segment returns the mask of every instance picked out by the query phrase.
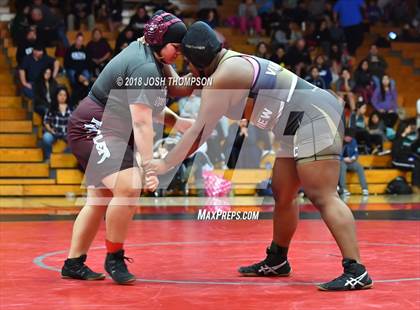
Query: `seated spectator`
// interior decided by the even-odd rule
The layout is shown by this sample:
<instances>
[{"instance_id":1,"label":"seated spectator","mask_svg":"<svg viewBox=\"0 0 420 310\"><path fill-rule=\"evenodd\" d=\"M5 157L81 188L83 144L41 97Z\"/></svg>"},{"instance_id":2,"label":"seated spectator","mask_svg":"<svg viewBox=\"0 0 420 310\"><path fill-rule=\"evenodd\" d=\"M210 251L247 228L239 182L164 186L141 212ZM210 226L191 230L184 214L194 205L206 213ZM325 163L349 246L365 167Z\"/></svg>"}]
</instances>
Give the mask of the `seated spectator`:
<instances>
[{"instance_id":1,"label":"seated spectator","mask_svg":"<svg viewBox=\"0 0 420 310\"><path fill-rule=\"evenodd\" d=\"M202 20L202 21L206 23L213 29L214 29L219 26L218 18L215 12L217 11L213 10L209 10L207 14Z\"/></svg>"},{"instance_id":2,"label":"seated spectator","mask_svg":"<svg viewBox=\"0 0 420 310\"><path fill-rule=\"evenodd\" d=\"M271 61L284 67L285 67L285 58L286 52L284 46L280 45L275 48L275 52L270 58Z\"/></svg>"},{"instance_id":3,"label":"seated spectator","mask_svg":"<svg viewBox=\"0 0 420 310\"><path fill-rule=\"evenodd\" d=\"M108 23L110 31L113 32L117 30L122 24L123 1L119 0L107 0L108 16Z\"/></svg>"},{"instance_id":4,"label":"seated spectator","mask_svg":"<svg viewBox=\"0 0 420 310\"><path fill-rule=\"evenodd\" d=\"M42 44L37 43L34 47L31 55L25 56L19 69L19 79L22 86L24 95L31 99L34 99L34 94L33 89L35 81L40 77L44 69L48 67L53 67L53 78L56 78L59 70L60 65L58 61L44 53Z\"/></svg>"},{"instance_id":5,"label":"seated spectator","mask_svg":"<svg viewBox=\"0 0 420 310\"><path fill-rule=\"evenodd\" d=\"M198 6L197 19L200 20L205 21L208 17L210 12L213 12L214 18L215 23L218 24L219 22L219 15L217 10L218 8L218 1L216 0L199 0L198 2Z\"/></svg>"},{"instance_id":6,"label":"seated spectator","mask_svg":"<svg viewBox=\"0 0 420 310\"><path fill-rule=\"evenodd\" d=\"M136 9L136 13L132 16L129 23L129 27L134 31L134 36L135 38L139 38L143 36L145 24L149 21L150 17L147 13L147 12L143 4L140 4Z\"/></svg>"},{"instance_id":7,"label":"seated spectator","mask_svg":"<svg viewBox=\"0 0 420 310\"><path fill-rule=\"evenodd\" d=\"M60 41L65 48L69 47L69 43L65 31L65 27L64 22L54 15L46 5L42 3L42 0L34 0L34 4L30 12L29 21L30 25L36 27L39 38L42 38L46 45L47 46L53 46L54 41Z\"/></svg>"},{"instance_id":8,"label":"seated spectator","mask_svg":"<svg viewBox=\"0 0 420 310\"><path fill-rule=\"evenodd\" d=\"M404 24L400 33L397 38L398 41L407 42L420 42L420 32L414 25L407 23L405 24ZM416 20L417 24L419 23Z\"/></svg>"},{"instance_id":9,"label":"seated spectator","mask_svg":"<svg viewBox=\"0 0 420 310\"><path fill-rule=\"evenodd\" d=\"M22 63L23 58L28 55L32 54L33 48L34 46L37 42L37 35L36 28L34 27L29 27L27 31L24 39L20 40L19 44L18 45L16 53L16 58L17 64L19 67Z\"/></svg>"},{"instance_id":10,"label":"seated spectator","mask_svg":"<svg viewBox=\"0 0 420 310\"><path fill-rule=\"evenodd\" d=\"M320 78L318 67L314 66L313 65L310 69L310 74L306 79L308 82L322 89L325 89L326 87L325 82L321 76Z\"/></svg>"},{"instance_id":11,"label":"seated spectator","mask_svg":"<svg viewBox=\"0 0 420 310\"><path fill-rule=\"evenodd\" d=\"M373 93L374 86L374 82L372 73L370 71L369 66L369 62L365 59L360 62L360 63L354 74L355 84L355 92L361 95L363 98L365 102L371 102L371 98Z\"/></svg>"},{"instance_id":12,"label":"seated spectator","mask_svg":"<svg viewBox=\"0 0 420 310\"><path fill-rule=\"evenodd\" d=\"M310 0L308 6L308 11L310 15L310 18L314 20L322 20L324 16L324 12L325 4L326 0Z\"/></svg>"},{"instance_id":13,"label":"seated spectator","mask_svg":"<svg viewBox=\"0 0 420 310\"><path fill-rule=\"evenodd\" d=\"M115 48L114 51L114 55L118 54L119 52L129 45L132 41L136 40L135 34L133 30L130 26L127 26L118 36L116 42Z\"/></svg>"},{"instance_id":14,"label":"seated spectator","mask_svg":"<svg viewBox=\"0 0 420 310\"><path fill-rule=\"evenodd\" d=\"M365 59L368 61L369 65L370 72L379 80L385 73L388 66L387 63L383 57L379 55L378 49L376 45L372 44L374 45L371 45L370 51L368 55ZM379 86L379 84L375 86Z\"/></svg>"},{"instance_id":15,"label":"seated spectator","mask_svg":"<svg viewBox=\"0 0 420 310\"><path fill-rule=\"evenodd\" d=\"M346 183L346 179L347 171L355 171L358 175L360 184L362 188L362 195L366 196L370 194L369 193L365 175L364 170L362 166L358 161L358 157L359 155L357 142L355 138L351 129L346 128L342 153L341 157L340 168L339 185L341 193L345 196L349 196L350 192L348 191Z\"/></svg>"},{"instance_id":16,"label":"seated spectator","mask_svg":"<svg viewBox=\"0 0 420 310\"><path fill-rule=\"evenodd\" d=\"M370 23L371 24L373 25L380 21L382 17L382 12L378 5L376 0L369 0L368 3L366 10L367 16Z\"/></svg>"},{"instance_id":17,"label":"seated spectator","mask_svg":"<svg viewBox=\"0 0 420 310\"><path fill-rule=\"evenodd\" d=\"M43 139L44 157L47 161L49 159L52 151L52 147L53 143L60 139L66 141L67 137L67 126L69 118L71 115L71 110L68 104L69 95L67 89L64 87L58 87L52 101L52 103L48 111L44 117L44 132Z\"/></svg>"},{"instance_id":18,"label":"seated spectator","mask_svg":"<svg viewBox=\"0 0 420 310\"><path fill-rule=\"evenodd\" d=\"M314 38L316 41L318 46L320 46L324 53L328 53L329 49L330 51L331 40L332 42L331 37L330 29L328 28L328 24L326 20L324 19L320 21L315 33L314 34Z\"/></svg>"},{"instance_id":19,"label":"seated spectator","mask_svg":"<svg viewBox=\"0 0 420 310\"><path fill-rule=\"evenodd\" d=\"M289 45L291 45L295 44L298 40L303 39L303 35L300 26L295 22L290 22L289 25L289 32L288 37L289 41ZM307 43L306 39L305 42Z\"/></svg>"},{"instance_id":20,"label":"seated spectator","mask_svg":"<svg viewBox=\"0 0 420 310\"><path fill-rule=\"evenodd\" d=\"M339 97L343 99L347 104L349 104L351 110L353 111L356 109L356 105L355 96L353 92L354 86L355 88L355 83L351 76L350 70L347 68L343 68L341 72L340 78L336 81L335 85L335 89Z\"/></svg>"},{"instance_id":21,"label":"seated spectator","mask_svg":"<svg viewBox=\"0 0 420 310\"><path fill-rule=\"evenodd\" d=\"M92 72L94 77L98 77L100 73L112 56L112 50L108 42L102 35L102 31L96 27L92 32L92 37L91 41L87 45L86 49L92 61Z\"/></svg>"},{"instance_id":22,"label":"seated spectator","mask_svg":"<svg viewBox=\"0 0 420 310\"><path fill-rule=\"evenodd\" d=\"M10 27L10 32L14 45L19 46L25 38L25 35L29 26L29 15L31 8L29 4L22 1L16 3L16 13L15 17L11 20Z\"/></svg>"},{"instance_id":23,"label":"seated spectator","mask_svg":"<svg viewBox=\"0 0 420 310\"><path fill-rule=\"evenodd\" d=\"M256 49L255 56L262 58L268 59L270 58L270 54L268 46L266 43L261 41L257 44Z\"/></svg>"},{"instance_id":24,"label":"seated spectator","mask_svg":"<svg viewBox=\"0 0 420 310\"><path fill-rule=\"evenodd\" d=\"M375 112L372 112L369 118L368 124L368 128L367 128L370 135L372 141L376 143L375 147L371 153L376 154L383 151L383 142L386 138L386 127L378 112L374 111Z\"/></svg>"},{"instance_id":25,"label":"seated spectator","mask_svg":"<svg viewBox=\"0 0 420 310\"><path fill-rule=\"evenodd\" d=\"M243 119L237 123L233 123L229 128L229 132L225 144L225 157L228 158L227 165L229 169L240 168L259 168L261 156L261 151L257 145L257 134L254 126L250 125L248 127L248 120Z\"/></svg>"},{"instance_id":26,"label":"seated spectator","mask_svg":"<svg viewBox=\"0 0 420 310\"><path fill-rule=\"evenodd\" d=\"M34 85L34 111L40 115L43 118L47 111L50 107L58 85L56 80L52 77L52 70L50 67L46 67L41 73L41 77L37 79Z\"/></svg>"},{"instance_id":27,"label":"seated spectator","mask_svg":"<svg viewBox=\"0 0 420 310\"><path fill-rule=\"evenodd\" d=\"M415 119L402 123L397 133L397 134L392 146L392 161L393 165L399 169L409 171L413 171L412 180L412 184L416 192L420 186L420 135L420 129L417 129L417 137L416 134L416 128Z\"/></svg>"},{"instance_id":28,"label":"seated spectator","mask_svg":"<svg viewBox=\"0 0 420 310\"><path fill-rule=\"evenodd\" d=\"M89 81L91 77L90 68L91 61L89 56L87 50L83 44L84 42L84 37L82 33L77 33L75 43L67 50L64 61L64 66L71 84L74 85L76 81L75 75L76 71L79 71L86 77Z\"/></svg>"},{"instance_id":29,"label":"seated spectator","mask_svg":"<svg viewBox=\"0 0 420 310\"><path fill-rule=\"evenodd\" d=\"M380 86L375 89L372 96L372 104L377 111L381 114L381 118L383 119L386 126L393 128L399 118L397 113L398 109L397 97L398 99L397 92L395 86L391 81L388 75L384 75L381 80Z\"/></svg>"},{"instance_id":30,"label":"seated spectator","mask_svg":"<svg viewBox=\"0 0 420 310\"><path fill-rule=\"evenodd\" d=\"M293 71L299 76L304 76L306 72L305 67L311 64L310 54L306 45L306 41L304 39L300 39L295 42L295 44L288 49L286 53L285 60L286 65L290 65Z\"/></svg>"},{"instance_id":31,"label":"seated spectator","mask_svg":"<svg viewBox=\"0 0 420 310\"><path fill-rule=\"evenodd\" d=\"M349 122L349 126L354 132L356 140L361 144L359 145L365 148L365 153L369 154L375 150L375 153L381 150L382 144L382 136L375 134L370 134L368 129L368 125L366 120L367 104L362 100L357 103L357 110L351 113Z\"/></svg>"},{"instance_id":32,"label":"seated spectator","mask_svg":"<svg viewBox=\"0 0 420 310\"><path fill-rule=\"evenodd\" d=\"M326 61L326 59L324 55L319 55L315 58L314 65L318 68L319 74L319 76L324 80L325 84L325 88L329 89L331 85L332 79L332 74L331 69L329 65Z\"/></svg>"},{"instance_id":33,"label":"seated spectator","mask_svg":"<svg viewBox=\"0 0 420 310\"><path fill-rule=\"evenodd\" d=\"M261 18L258 15L257 8L253 0L243 0L239 7L239 12L238 12L240 27L241 32L244 34L248 32L252 35L256 33L261 36L262 30Z\"/></svg>"},{"instance_id":34,"label":"seated spectator","mask_svg":"<svg viewBox=\"0 0 420 310\"><path fill-rule=\"evenodd\" d=\"M94 0L73 0L71 6L70 13L67 17L67 25L69 31L79 30L82 21L86 22L88 26L88 31L92 31L95 25L95 19L93 10Z\"/></svg>"},{"instance_id":35,"label":"seated spectator","mask_svg":"<svg viewBox=\"0 0 420 310\"><path fill-rule=\"evenodd\" d=\"M87 96L90 90L93 83L91 80L87 79L85 75L80 71L76 71L74 76L75 78L75 83L72 87L72 93L70 99L70 104L73 110L79 103L79 102Z\"/></svg>"}]
</instances>

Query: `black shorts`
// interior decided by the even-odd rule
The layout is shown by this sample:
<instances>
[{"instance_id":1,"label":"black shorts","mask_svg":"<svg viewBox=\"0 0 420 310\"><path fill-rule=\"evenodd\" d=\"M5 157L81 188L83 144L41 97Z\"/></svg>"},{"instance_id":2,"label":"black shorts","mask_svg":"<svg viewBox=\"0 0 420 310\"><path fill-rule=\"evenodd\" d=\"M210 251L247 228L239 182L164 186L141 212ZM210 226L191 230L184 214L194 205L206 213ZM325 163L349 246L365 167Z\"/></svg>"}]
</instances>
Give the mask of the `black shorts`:
<instances>
[{"instance_id":1,"label":"black shorts","mask_svg":"<svg viewBox=\"0 0 420 310\"><path fill-rule=\"evenodd\" d=\"M85 97L80 103L70 118L68 125L68 143L81 168L85 173L85 182L87 186L102 186L102 179L116 172L138 166L135 157L133 147L133 140L131 134L128 138L122 135L119 131L105 130L103 124L104 106L97 103L89 97ZM108 124L106 127L111 128Z\"/></svg>"}]
</instances>

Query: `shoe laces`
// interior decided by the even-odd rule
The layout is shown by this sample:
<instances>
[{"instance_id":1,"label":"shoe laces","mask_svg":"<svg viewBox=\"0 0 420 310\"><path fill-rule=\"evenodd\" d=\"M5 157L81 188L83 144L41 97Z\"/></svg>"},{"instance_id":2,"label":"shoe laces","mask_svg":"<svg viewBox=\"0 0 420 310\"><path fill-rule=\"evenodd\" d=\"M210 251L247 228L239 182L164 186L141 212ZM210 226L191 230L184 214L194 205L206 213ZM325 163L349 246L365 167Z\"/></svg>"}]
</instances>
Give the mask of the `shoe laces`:
<instances>
[{"instance_id":1,"label":"shoe laces","mask_svg":"<svg viewBox=\"0 0 420 310\"><path fill-rule=\"evenodd\" d=\"M128 272L127 266L125 262L126 261L130 262L128 263L132 263L135 261L132 258L124 256L125 255L121 255L117 257L116 262L117 268L118 268L124 271Z\"/></svg>"}]
</instances>

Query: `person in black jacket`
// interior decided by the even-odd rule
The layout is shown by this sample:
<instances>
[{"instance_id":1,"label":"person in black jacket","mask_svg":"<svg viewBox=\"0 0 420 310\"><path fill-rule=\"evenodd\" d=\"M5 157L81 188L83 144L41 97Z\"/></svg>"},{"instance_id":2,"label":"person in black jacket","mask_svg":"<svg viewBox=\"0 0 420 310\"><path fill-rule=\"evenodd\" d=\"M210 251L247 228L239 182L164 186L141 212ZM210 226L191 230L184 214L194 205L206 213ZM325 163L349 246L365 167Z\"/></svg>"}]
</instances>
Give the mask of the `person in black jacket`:
<instances>
[{"instance_id":1,"label":"person in black jacket","mask_svg":"<svg viewBox=\"0 0 420 310\"><path fill-rule=\"evenodd\" d=\"M39 41L38 39L37 41L37 35L36 28L32 27L29 27L26 32L25 34L25 38L24 38L18 42L18 44L16 52L16 60L19 67L22 63L24 57L32 54L33 48Z\"/></svg>"},{"instance_id":2,"label":"person in black jacket","mask_svg":"<svg viewBox=\"0 0 420 310\"><path fill-rule=\"evenodd\" d=\"M397 132L397 136L393 142L392 149L392 161L393 165L399 169L407 171L413 171L412 181L412 185L418 188L420 185L420 179L419 181L420 173L420 144L419 140L418 133L416 135L416 127L415 120L409 120L404 124L402 124Z\"/></svg>"},{"instance_id":3,"label":"person in black jacket","mask_svg":"<svg viewBox=\"0 0 420 310\"><path fill-rule=\"evenodd\" d=\"M134 37L138 38L143 36L145 24L149 21L150 17L147 13L143 4L140 4L137 8L135 13L131 18L129 23L129 27L134 30Z\"/></svg>"},{"instance_id":4,"label":"person in black jacket","mask_svg":"<svg viewBox=\"0 0 420 310\"><path fill-rule=\"evenodd\" d=\"M76 85L75 72L81 72L86 79L90 80L91 76L90 67L90 58L88 52L83 44L84 38L83 34L79 32L76 37L75 43L67 50L64 62L64 66L66 70L69 79L72 85Z\"/></svg>"},{"instance_id":5,"label":"person in black jacket","mask_svg":"<svg viewBox=\"0 0 420 310\"><path fill-rule=\"evenodd\" d=\"M121 50L128 46L132 41L136 40L135 33L131 27L129 26L127 26L118 36L116 42L115 48L114 51L114 55L118 54Z\"/></svg>"},{"instance_id":6,"label":"person in black jacket","mask_svg":"<svg viewBox=\"0 0 420 310\"><path fill-rule=\"evenodd\" d=\"M39 79L35 82L34 87L34 111L43 117L51 105L52 100L58 85L57 81L52 77L52 71L51 67L46 67L42 72Z\"/></svg>"}]
</instances>

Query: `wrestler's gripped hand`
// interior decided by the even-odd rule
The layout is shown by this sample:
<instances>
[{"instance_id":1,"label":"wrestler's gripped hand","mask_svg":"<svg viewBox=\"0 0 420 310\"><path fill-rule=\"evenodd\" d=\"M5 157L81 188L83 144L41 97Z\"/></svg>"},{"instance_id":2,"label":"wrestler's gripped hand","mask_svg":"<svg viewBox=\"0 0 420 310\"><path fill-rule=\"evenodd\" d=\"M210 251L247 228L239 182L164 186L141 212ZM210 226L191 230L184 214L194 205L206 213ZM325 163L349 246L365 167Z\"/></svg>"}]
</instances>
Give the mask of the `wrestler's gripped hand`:
<instances>
[{"instance_id":1,"label":"wrestler's gripped hand","mask_svg":"<svg viewBox=\"0 0 420 310\"><path fill-rule=\"evenodd\" d=\"M168 169L164 160L162 159L154 159L150 161L150 165L153 170L157 175L161 175L166 173L168 170Z\"/></svg>"},{"instance_id":2,"label":"wrestler's gripped hand","mask_svg":"<svg viewBox=\"0 0 420 310\"><path fill-rule=\"evenodd\" d=\"M159 184L159 180L157 176L156 175L152 175L148 176L146 175L144 179L145 183L145 189L151 192L153 192L157 190Z\"/></svg>"},{"instance_id":3,"label":"wrestler's gripped hand","mask_svg":"<svg viewBox=\"0 0 420 310\"><path fill-rule=\"evenodd\" d=\"M143 179L144 189L153 192L156 190L159 184L159 180L156 173L151 164L151 160L142 165L143 175Z\"/></svg>"}]
</instances>

